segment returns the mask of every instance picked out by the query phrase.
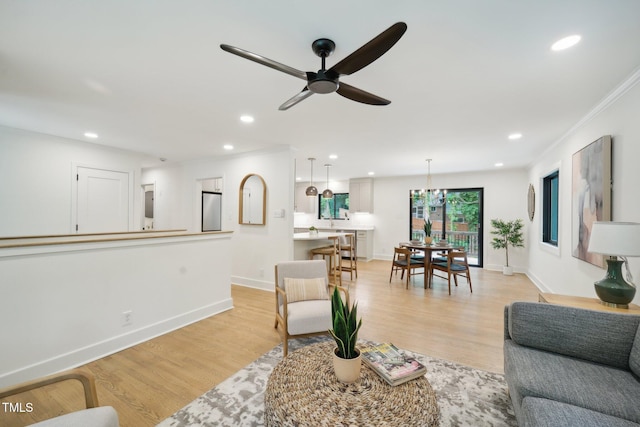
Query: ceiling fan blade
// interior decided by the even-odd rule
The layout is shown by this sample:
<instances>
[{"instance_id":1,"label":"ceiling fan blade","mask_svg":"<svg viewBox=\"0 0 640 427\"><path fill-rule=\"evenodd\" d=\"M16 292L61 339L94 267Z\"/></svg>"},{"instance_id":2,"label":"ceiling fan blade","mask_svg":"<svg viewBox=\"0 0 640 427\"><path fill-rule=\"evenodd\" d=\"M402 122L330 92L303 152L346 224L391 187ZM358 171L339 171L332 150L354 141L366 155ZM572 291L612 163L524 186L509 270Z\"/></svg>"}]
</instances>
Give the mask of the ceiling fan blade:
<instances>
[{"instance_id":1,"label":"ceiling fan blade","mask_svg":"<svg viewBox=\"0 0 640 427\"><path fill-rule=\"evenodd\" d=\"M357 88L347 84L341 82L337 91L337 93L346 98L359 102L372 105L387 105L391 103L391 101Z\"/></svg>"},{"instance_id":2,"label":"ceiling fan blade","mask_svg":"<svg viewBox=\"0 0 640 427\"><path fill-rule=\"evenodd\" d=\"M407 29L407 25L403 22L398 22L387 29L370 41L336 64L328 70L343 75L349 75L365 67L375 61L390 49L400 39Z\"/></svg>"},{"instance_id":3,"label":"ceiling fan blade","mask_svg":"<svg viewBox=\"0 0 640 427\"><path fill-rule=\"evenodd\" d=\"M266 66L304 80L307 80L307 76L306 72L301 71L286 65L240 48L224 44L219 45L225 51L239 56Z\"/></svg>"},{"instance_id":4,"label":"ceiling fan blade","mask_svg":"<svg viewBox=\"0 0 640 427\"><path fill-rule=\"evenodd\" d=\"M306 87L303 90L288 100L283 103L279 108L279 110L284 111L297 104L305 99L309 97L314 93Z\"/></svg>"}]
</instances>

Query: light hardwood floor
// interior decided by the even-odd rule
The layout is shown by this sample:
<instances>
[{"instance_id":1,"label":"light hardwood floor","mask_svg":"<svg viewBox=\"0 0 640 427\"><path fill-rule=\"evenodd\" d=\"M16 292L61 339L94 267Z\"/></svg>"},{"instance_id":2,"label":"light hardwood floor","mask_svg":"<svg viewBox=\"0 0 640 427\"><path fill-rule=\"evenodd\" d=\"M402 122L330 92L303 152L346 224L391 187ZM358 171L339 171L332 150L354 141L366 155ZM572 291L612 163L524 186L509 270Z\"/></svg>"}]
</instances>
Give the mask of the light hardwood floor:
<instances>
[{"instance_id":1,"label":"light hardwood floor","mask_svg":"<svg viewBox=\"0 0 640 427\"><path fill-rule=\"evenodd\" d=\"M83 366L95 375L100 404L116 407L122 427L153 426L281 342L274 327L274 297L272 292L232 286L234 308L228 311ZM360 337L376 341L390 341L403 348L485 370L502 373L503 311L506 304L516 300L537 301L538 291L525 275L504 276L500 273L472 268L473 294L463 278L459 280L460 285L448 296L446 280L436 278L432 289L423 289L422 275L416 276L407 291L398 274L389 285L390 262L386 261L359 262L359 279L349 282L347 273L343 274L343 284L349 286L352 300L357 301L363 322ZM0 425L17 426L81 407L82 399L80 387L67 383L50 387L46 393L26 393L19 398L23 402L31 402L35 410L25 415L7 414L0 409Z\"/></svg>"}]
</instances>

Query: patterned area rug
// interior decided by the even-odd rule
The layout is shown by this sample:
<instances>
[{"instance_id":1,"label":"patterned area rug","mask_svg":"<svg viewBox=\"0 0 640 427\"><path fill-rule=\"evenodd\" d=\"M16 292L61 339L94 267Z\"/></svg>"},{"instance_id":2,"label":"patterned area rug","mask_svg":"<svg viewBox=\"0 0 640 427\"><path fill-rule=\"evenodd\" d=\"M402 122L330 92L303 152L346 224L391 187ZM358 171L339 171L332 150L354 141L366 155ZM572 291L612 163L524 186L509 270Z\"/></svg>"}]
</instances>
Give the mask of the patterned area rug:
<instances>
[{"instance_id":1,"label":"patterned area rug","mask_svg":"<svg viewBox=\"0 0 640 427\"><path fill-rule=\"evenodd\" d=\"M440 414L440 423L441 427L456 426L517 426L506 385L503 375L486 372L449 362L414 353L407 352L415 357L428 367L427 378L436 393ZM210 390L159 424L158 427L227 426L263 426L264 404L264 393L269 375L273 369L282 359L282 348L280 344L214 388ZM326 340L326 337L291 340L289 346L290 353L305 345Z\"/></svg>"}]
</instances>

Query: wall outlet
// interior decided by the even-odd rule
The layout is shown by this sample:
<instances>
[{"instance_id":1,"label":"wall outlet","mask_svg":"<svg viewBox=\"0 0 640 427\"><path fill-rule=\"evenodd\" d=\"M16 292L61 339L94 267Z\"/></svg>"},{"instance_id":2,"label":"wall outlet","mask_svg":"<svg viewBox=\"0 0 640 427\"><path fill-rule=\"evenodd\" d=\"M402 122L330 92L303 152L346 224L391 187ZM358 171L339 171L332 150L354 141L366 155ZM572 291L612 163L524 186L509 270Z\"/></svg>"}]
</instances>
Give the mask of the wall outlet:
<instances>
[{"instance_id":1,"label":"wall outlet","mask_svg":"<svg viewBox=\"0 0 640 427\"><path fill-rule=\"evenodd\" d=\"M132 325L133 320L132 317L133 312L130 310L122 312L122 319L121 317L122 322L121 322L123 327L124 327Z\"/></svg>"}]
</instances>

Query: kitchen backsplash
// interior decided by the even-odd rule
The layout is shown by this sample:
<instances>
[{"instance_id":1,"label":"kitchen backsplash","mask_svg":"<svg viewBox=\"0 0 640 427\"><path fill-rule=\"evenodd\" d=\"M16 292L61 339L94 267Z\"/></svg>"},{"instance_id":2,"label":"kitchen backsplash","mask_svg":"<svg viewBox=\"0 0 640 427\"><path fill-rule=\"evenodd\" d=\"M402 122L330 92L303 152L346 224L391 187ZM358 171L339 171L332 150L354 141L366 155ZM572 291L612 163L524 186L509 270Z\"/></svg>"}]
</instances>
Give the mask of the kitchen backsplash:
<instances>
[{"instance_id":1,"label":"kitchen backsplash","mask_svg":"<svg viewBox=\"0 0 640 427\"><path fill-rule=\"evenodd\" d=\"M336 219L332 220L320 220L316 218L315 214L299 213L294 213L294 228L307 228L313 225L314 226L320 228L329 228L333 225L334 228L347 228L356 226L360 227L367 226L365 227L373 226L374 222L374 218L373 214L365 213L353 213L349 215L349 219L340 220Z\"/></svg>"}]
</instances>

